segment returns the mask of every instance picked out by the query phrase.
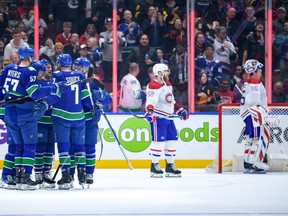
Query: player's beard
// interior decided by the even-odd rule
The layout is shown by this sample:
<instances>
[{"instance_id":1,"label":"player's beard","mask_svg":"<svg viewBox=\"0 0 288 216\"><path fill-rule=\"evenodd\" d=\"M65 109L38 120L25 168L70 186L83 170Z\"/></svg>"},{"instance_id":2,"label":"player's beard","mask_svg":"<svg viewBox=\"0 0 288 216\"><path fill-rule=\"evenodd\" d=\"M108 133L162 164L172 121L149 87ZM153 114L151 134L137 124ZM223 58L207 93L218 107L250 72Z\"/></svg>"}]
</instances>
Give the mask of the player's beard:
<instances>
[{"instance_id":1,"label":"player's beard","mask_svg":"<svg viewBox=\"0 0 288 216\"><path fill-rule=\"evenodd\" d=\"M169 75L168 74L164 74L163 79L165 82L169 81Z\"/></svg>"}]
</instances>

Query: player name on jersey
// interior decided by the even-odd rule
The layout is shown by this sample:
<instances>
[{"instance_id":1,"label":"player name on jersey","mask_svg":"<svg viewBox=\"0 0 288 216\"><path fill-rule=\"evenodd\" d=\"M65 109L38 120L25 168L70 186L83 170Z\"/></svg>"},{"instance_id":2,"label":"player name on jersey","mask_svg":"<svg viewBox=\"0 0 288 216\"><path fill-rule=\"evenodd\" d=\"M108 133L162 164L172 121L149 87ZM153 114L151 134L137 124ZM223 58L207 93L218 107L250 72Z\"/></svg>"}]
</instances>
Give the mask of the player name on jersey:
<instances>
[{"instance_id":1,"label":"player name on jersey","mask_svg":"<svg viewBox=\"0 0 288 216\"><path fill-rule=\"evenodd\" d=\"M15 70L9 70L7 75L12 77L19 78L20 78L21 74L22 73Z\"/></svg>"},{"instance_id":2,"label":"player name on jersey","mask_svg":"<svg viewBox=\"0 0 288 216\"><path fill-rule=\"evenodd\" d=\"M78 76L74 76L72 77L65 77L67 83L72 83L80 80L80 77Z\"/></svg>"}]
</instances>

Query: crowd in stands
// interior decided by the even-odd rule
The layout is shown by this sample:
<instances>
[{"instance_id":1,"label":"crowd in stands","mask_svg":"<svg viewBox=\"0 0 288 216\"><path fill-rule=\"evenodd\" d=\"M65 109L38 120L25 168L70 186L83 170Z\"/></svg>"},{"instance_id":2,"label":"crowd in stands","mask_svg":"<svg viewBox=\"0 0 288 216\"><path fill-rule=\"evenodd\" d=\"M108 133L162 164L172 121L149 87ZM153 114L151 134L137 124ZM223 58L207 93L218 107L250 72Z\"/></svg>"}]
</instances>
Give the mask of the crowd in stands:
<instances>
[{"instance_id":1,"label":"crowd in stands","mask_svg":"<svg viewBox=\"0 0 288 216\"><path fill-rule=\"evenodd\" d=\"M13 56L21 46L34 47L34 29L39 28L40 59L45 58L55 65L57 57L64 52L71 55L73 60L79 57L87 57L91 62L90 72L100 75L106 84L112 83L112 23L117 20L112 20L113 0L45 0L39 1L40 17L38 27L34 26L34 0L0 0L0 68L13 61ZM239 93L243 85L243 79L246 75L242 68L243 63L248 59L256 59L265 65L265 1L261 0L196 0L195 7L196 12L195 35L195 94L196 110L216 110L217 104L239 102ZM117 0L118 22L118 83L128 73L129 63L136 62L139 66L140 72L137 78L143 87L147 84L149 68L159 62L168 64L171 71L170 80L173 85L177 99L183 106L188 106L188 73L186 0ZM288 0L273 0L273 39L272 43L273 53L273 102L287 102L288 86L288 21L287 16Z\"/></svg>"}]
</instances>

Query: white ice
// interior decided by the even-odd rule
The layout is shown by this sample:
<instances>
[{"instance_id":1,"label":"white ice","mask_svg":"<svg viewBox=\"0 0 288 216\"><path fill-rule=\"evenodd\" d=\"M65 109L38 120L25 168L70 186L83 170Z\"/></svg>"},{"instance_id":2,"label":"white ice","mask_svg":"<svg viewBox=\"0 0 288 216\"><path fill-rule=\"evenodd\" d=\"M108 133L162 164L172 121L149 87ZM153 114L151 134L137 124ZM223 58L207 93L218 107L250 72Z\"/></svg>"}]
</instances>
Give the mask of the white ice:
<instances>
[{"instance_id":1,"label":"white ice","mask_svg":"<svg viewBox=\"0 0 288 216\"><path fill-rule=\"evenodd\" d=\"M68 191L56 189L41 189L34 191L21 191L0 189L0 215L73 215L73 216L84 215L194 215L288 215L288 173L269 173L265 175L256 175L237 173L225 173L221 174L213 173L206 173L204 169L182 169L183 174L182 178L164 178L160 179L150 178L148 169L137 169L133 170L123 169L96 169L94 176L94 184L88 189L83 190L76 180L74 184L74 188Z\"/></svg>"}]
</instances>

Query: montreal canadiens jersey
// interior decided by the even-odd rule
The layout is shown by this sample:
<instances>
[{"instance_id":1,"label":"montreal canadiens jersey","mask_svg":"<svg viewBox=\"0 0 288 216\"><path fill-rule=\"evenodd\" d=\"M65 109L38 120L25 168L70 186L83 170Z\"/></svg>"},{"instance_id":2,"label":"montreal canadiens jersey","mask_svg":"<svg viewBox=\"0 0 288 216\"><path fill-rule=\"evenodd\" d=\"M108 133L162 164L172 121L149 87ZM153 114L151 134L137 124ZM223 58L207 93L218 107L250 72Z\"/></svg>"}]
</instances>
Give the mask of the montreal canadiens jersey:
<instances>
[{"instance_id":1,"label":"montreal canadiens jersey","mask_svg":"<svg viewBox=\"0 0 288 216\"><path fill-rule=\"evenodd\" d=\"M173 115L175 109L174 108L175 104L176 104L173 93L172 92L172 86L170 82L167 82L163 84L163 85L154 80L150 82L147 86L146 107L146 109L152 106L154 108L154 112L153 115L164 118L170 115Z\"/></svg>"},{"instance_id":2,"label":"montreal canadiens jersey","mask_svg":"<svg viewBox=\"0 0 288 216\"><path fill-rule=\"evenodd\" d=\"M92 110L92 106L86 84L86 82L69 86L67 90L61 94L60 100L53 105L52 114L52 119L55 120L65 122L78 122L85 121L85 118L82 103L83 103ZM81 72L71 71L57 71L52 74L50 83L56 83L62 81L69 83L85 79L85 75Z\"/></svg>"},{"instance_id":3,"label":"montreal canadiens jersey","mask_svg":"<svg viewBox=\"0 0 288 216\"><path fill-rule=\"evenodd\" d=\"M253 106L260 105L266 109L267 111L267 97L266 90L262 83L259 79L255 78L251 78L247 80L245 80L243 90L242 92L243 96L241 100L240 113L242 116L242 113L246 111L249 108Z\"/></svg>"}]
</instances>

